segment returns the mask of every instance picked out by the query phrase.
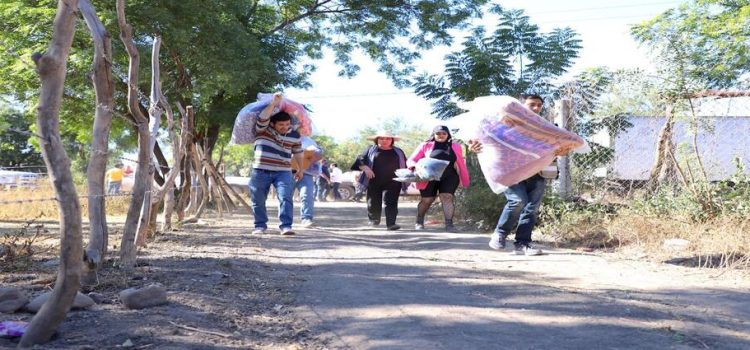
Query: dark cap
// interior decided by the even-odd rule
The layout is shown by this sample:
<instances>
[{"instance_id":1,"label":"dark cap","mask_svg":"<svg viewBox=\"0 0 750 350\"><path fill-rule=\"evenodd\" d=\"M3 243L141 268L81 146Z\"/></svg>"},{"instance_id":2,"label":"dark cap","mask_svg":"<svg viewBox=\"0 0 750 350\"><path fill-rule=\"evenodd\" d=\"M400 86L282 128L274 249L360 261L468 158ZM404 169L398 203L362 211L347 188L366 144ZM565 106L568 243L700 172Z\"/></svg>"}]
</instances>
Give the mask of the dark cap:
<instances>
[{"instance_id":1,"label":"dark cap","mask_svg":"<svg viewBox=\"0 0 750 350\"><path fill-rule=\"evenodd\" d=\"M448 136L449 141L452 137L451 133L448 127L443 125L438 125L433 128L432 133L433 135L438 132L445 132L449 135Z\"/></svg>"}]
</instances>

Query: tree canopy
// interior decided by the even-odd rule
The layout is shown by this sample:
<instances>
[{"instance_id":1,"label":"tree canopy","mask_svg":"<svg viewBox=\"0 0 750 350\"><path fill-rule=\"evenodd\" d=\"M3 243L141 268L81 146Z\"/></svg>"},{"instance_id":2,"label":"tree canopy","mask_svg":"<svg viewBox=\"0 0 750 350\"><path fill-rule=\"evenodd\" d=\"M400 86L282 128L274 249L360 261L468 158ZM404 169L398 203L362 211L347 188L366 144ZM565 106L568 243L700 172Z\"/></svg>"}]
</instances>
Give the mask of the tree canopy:
<instances>
[{"instance_id":1,"label":"tree canopy","mask_svg":"<svg viewBox=\"0 0 750 350\"><path fill-rule=\"evenodd\" d=\"M750 0L694 0L685 3L676 8L668 10L652 19L632 27L631 33L636 40L652 49L657 55L657 64L663 78L675 89L684 89L728 88L733 86L748 73L750 63Z\"/></svg>"},{"instance_id":2,"label":"tree canopy","mask_svg":"<svg viewBox=\"0 0 750 350\"><path fill-rule=\"evenodd\" d=\"M43 169L35 166L44 166L44 161L40 152L33 148L29 141L29 136L23 132L29 132L28 123L24 118L22 112L14 108L8 103L0 99L0 168L5 167L25 167L29 166L29 168L18 168L22 171L37 171Z\"/></svg>"},{"instance_id":3,"label":"tree canopy","mask_svg":"<svg viewBox=\"0 0 750 350\"><path fill-rule=\"evenodd\" d=\"M359 68L350 60L354 51L361 51L378 63L382 71L400 85L409 84L408 74L414 70L411 64L419 55L419 51L451 42L450 29L464 26L467 19L478 15L486 0L427 0L404 2L385 0L291 0L272 2L233 0L212 3L196 0L175 1L163 0L151 1L133 0L127 2L126 13L135 30L136 42L145 58L154 35L162 36L163 46L161 60L165 93L170 100L195 105L198 137L207 136L214 140L222 127L227 131L241 106L253 100L258 92L291 87L308 87L307 76L315 67L302 64L303 58L320 58L327 47L333 50L345 76L355 75ZM38 85L32 66L27 63L32 53L42 52L49 39L55 4L52 0L12 0L0 5L0 94L12 95L28 107L35 105ZM62 113L63 131L84 145L89 140L94 98L88 77L92 53L90 37L80 22L70 59L65 102ZM120 41L113 39L115 76L118 89L116 101L124 100L127 60ZM113 131L113 142L125 147L134 146L132 127L122 118L117 118ZM97 0L92 2L110 33L117 33L113 2ZM148 67L142 66L140 89L147 96ZM118 102L116 116L127 116L123 103Z\"/></svg>"},{"instance_id":4,"label":"tree canopy","mask_svg":"<svg viewBox=\"0 0 750 350\"><path fill-rule=\"evenodd\" d=\"M460 100L471 100L482 95L517 95L524 93L550 94L554 89L553 80L563 74L571 67L581 48L577 33L569 28L555 29L548 33L541 33L539 29L522 10L507 10L495 5L491 11L499 17L497 28L488 35L486 27L481 26L473 27L463 43L463 48L446 56L445 74L423 74L417 77L415 84L417 94L433 101L433 113L440 118L447 119L461 112L455 104Z\"/></svg>"}]
</instances>

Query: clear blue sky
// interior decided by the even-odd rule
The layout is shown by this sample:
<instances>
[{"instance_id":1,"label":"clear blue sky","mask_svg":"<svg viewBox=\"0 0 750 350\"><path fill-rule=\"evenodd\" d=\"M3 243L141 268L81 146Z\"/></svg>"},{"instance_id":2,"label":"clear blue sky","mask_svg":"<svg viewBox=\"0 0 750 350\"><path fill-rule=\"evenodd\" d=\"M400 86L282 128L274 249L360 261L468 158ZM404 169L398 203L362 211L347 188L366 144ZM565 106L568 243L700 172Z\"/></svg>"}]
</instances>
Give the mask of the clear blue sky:
<instances>
[{"instance_id":1,"label":"clear blue sky","mask_svg":"<svg viewBox=\"0 0 750 350\"><path fill-rule=\"evenodd\" d=\"M407 90L399 90L381 73L377 72L377 67L365 57L357 55L356 62L363 68L355 79L338 78L337 73L339 69L334 63L331 54L323 59L315 62L319 68L311 77L312 88L306 90L290 89L286 91L288 96L310 106L314 112L312 116L317 131L341 140L356 134L358 130L366 126L377 126L382 120L390 118L402 118L410 124L421 125L428 129L439 122L430 115L430 103ZM579 33L583 47L577 60L569 75L573 75L587 68L601 66L616 68L651 67L646 50L639 47L629 35L629 26L650 18L670 8L676 7L682 1L667 1L621 0L606 2L589 0L567 1L540 0L534 1L513 1L500 1L504 8L522 9L529 15L532 23L537 24L542 32L547 32L557 27L571 27ZM444 66L443 59L446 53L458 49L463 36L459 33L453 48L439 48L425 53L416 70L435 73ZM494 26L489 16L483 21L477 21L491 30Z\"/></svg>"}]
</instances>

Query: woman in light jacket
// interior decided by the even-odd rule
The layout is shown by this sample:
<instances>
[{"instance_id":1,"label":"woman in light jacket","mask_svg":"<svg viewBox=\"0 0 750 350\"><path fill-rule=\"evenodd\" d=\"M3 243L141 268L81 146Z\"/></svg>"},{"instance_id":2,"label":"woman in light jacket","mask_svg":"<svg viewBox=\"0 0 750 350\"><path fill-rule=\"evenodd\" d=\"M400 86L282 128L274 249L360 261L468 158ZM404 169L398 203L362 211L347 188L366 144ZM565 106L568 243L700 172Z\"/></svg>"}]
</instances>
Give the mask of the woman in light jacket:
<instances>
[{"instance_id":1,"label":"woman in light jacket","mask_svg":"<svg viewBox=\"0 0 750 350\"><path fill-rule=\"evenodd\" d=\"M406 158L404 152L393 144L401 138L387 131L383 131L367 138L375 143L370 146L361 154L356 159L351 169L361 171L359 182L366 190L369 225L374 227L380 224L383 201L385 201L385 214L387 230L397 230L401 227L396 224L398 209L398 200L401 192L406 189L407 184L395 181L395 170L406 168Z\"/></svg>"},{"instance_id":2,"label":"woman in light jacket","mask_svg":"<svg viewBox=\"0 0 750 350\"><path fill-rule=\"evenodd\" d=\"M439 194L443 209L445 221L445 231L450 232L457 232L453 223L454 209L454 194L460 184L464 188L469 186L469 176L461 145L453 142L448 127L440 125L434 128L430 139L418 146L407 162L407 166L412 169L420 159L427 157L441 160L445 160L450 162L439 180L418 182L415 187L420 190L421 200L418 206L415 229L424 230L424 218L429 208Z\"/></svg>"}]
</instances>

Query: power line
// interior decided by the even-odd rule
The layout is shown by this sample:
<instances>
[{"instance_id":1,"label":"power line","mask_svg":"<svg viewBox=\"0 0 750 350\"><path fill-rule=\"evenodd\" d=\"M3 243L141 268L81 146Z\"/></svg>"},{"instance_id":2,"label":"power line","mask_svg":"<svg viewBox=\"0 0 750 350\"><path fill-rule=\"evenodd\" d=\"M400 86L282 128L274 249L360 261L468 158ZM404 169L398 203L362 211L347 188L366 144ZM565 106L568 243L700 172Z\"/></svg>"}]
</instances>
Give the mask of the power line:
<instances>
[{"instance_id":1,"label":"power line","mask_svg":"<svg viewBox=\"0 0 750 350\"><path fill-rule=\"evenodd\" d=\"M414 93L410 91L402 91L398 92L374 93L348 94L334 95L301 96L301 99L318 99L339 98L345 98L368 97L386 96L397 95L408 95ZM294 97L300 97L299 95Z\"/></svg>"},{"instance_id":2,"label":"power line","mask_svg":"<svg viewBox=\"0 0 750 350\"><path fill-rule=\"evenodd\" d=\"M551 14L588 11L616 9L629 8L648 7L652 6L674 4L679 4L679 1L668 1L666 2L646 3L636 4L632 4L612 6L581 8L568 9L562 10L537 12L527 11L530 15Z\"/></svg>"}]
</instances>

